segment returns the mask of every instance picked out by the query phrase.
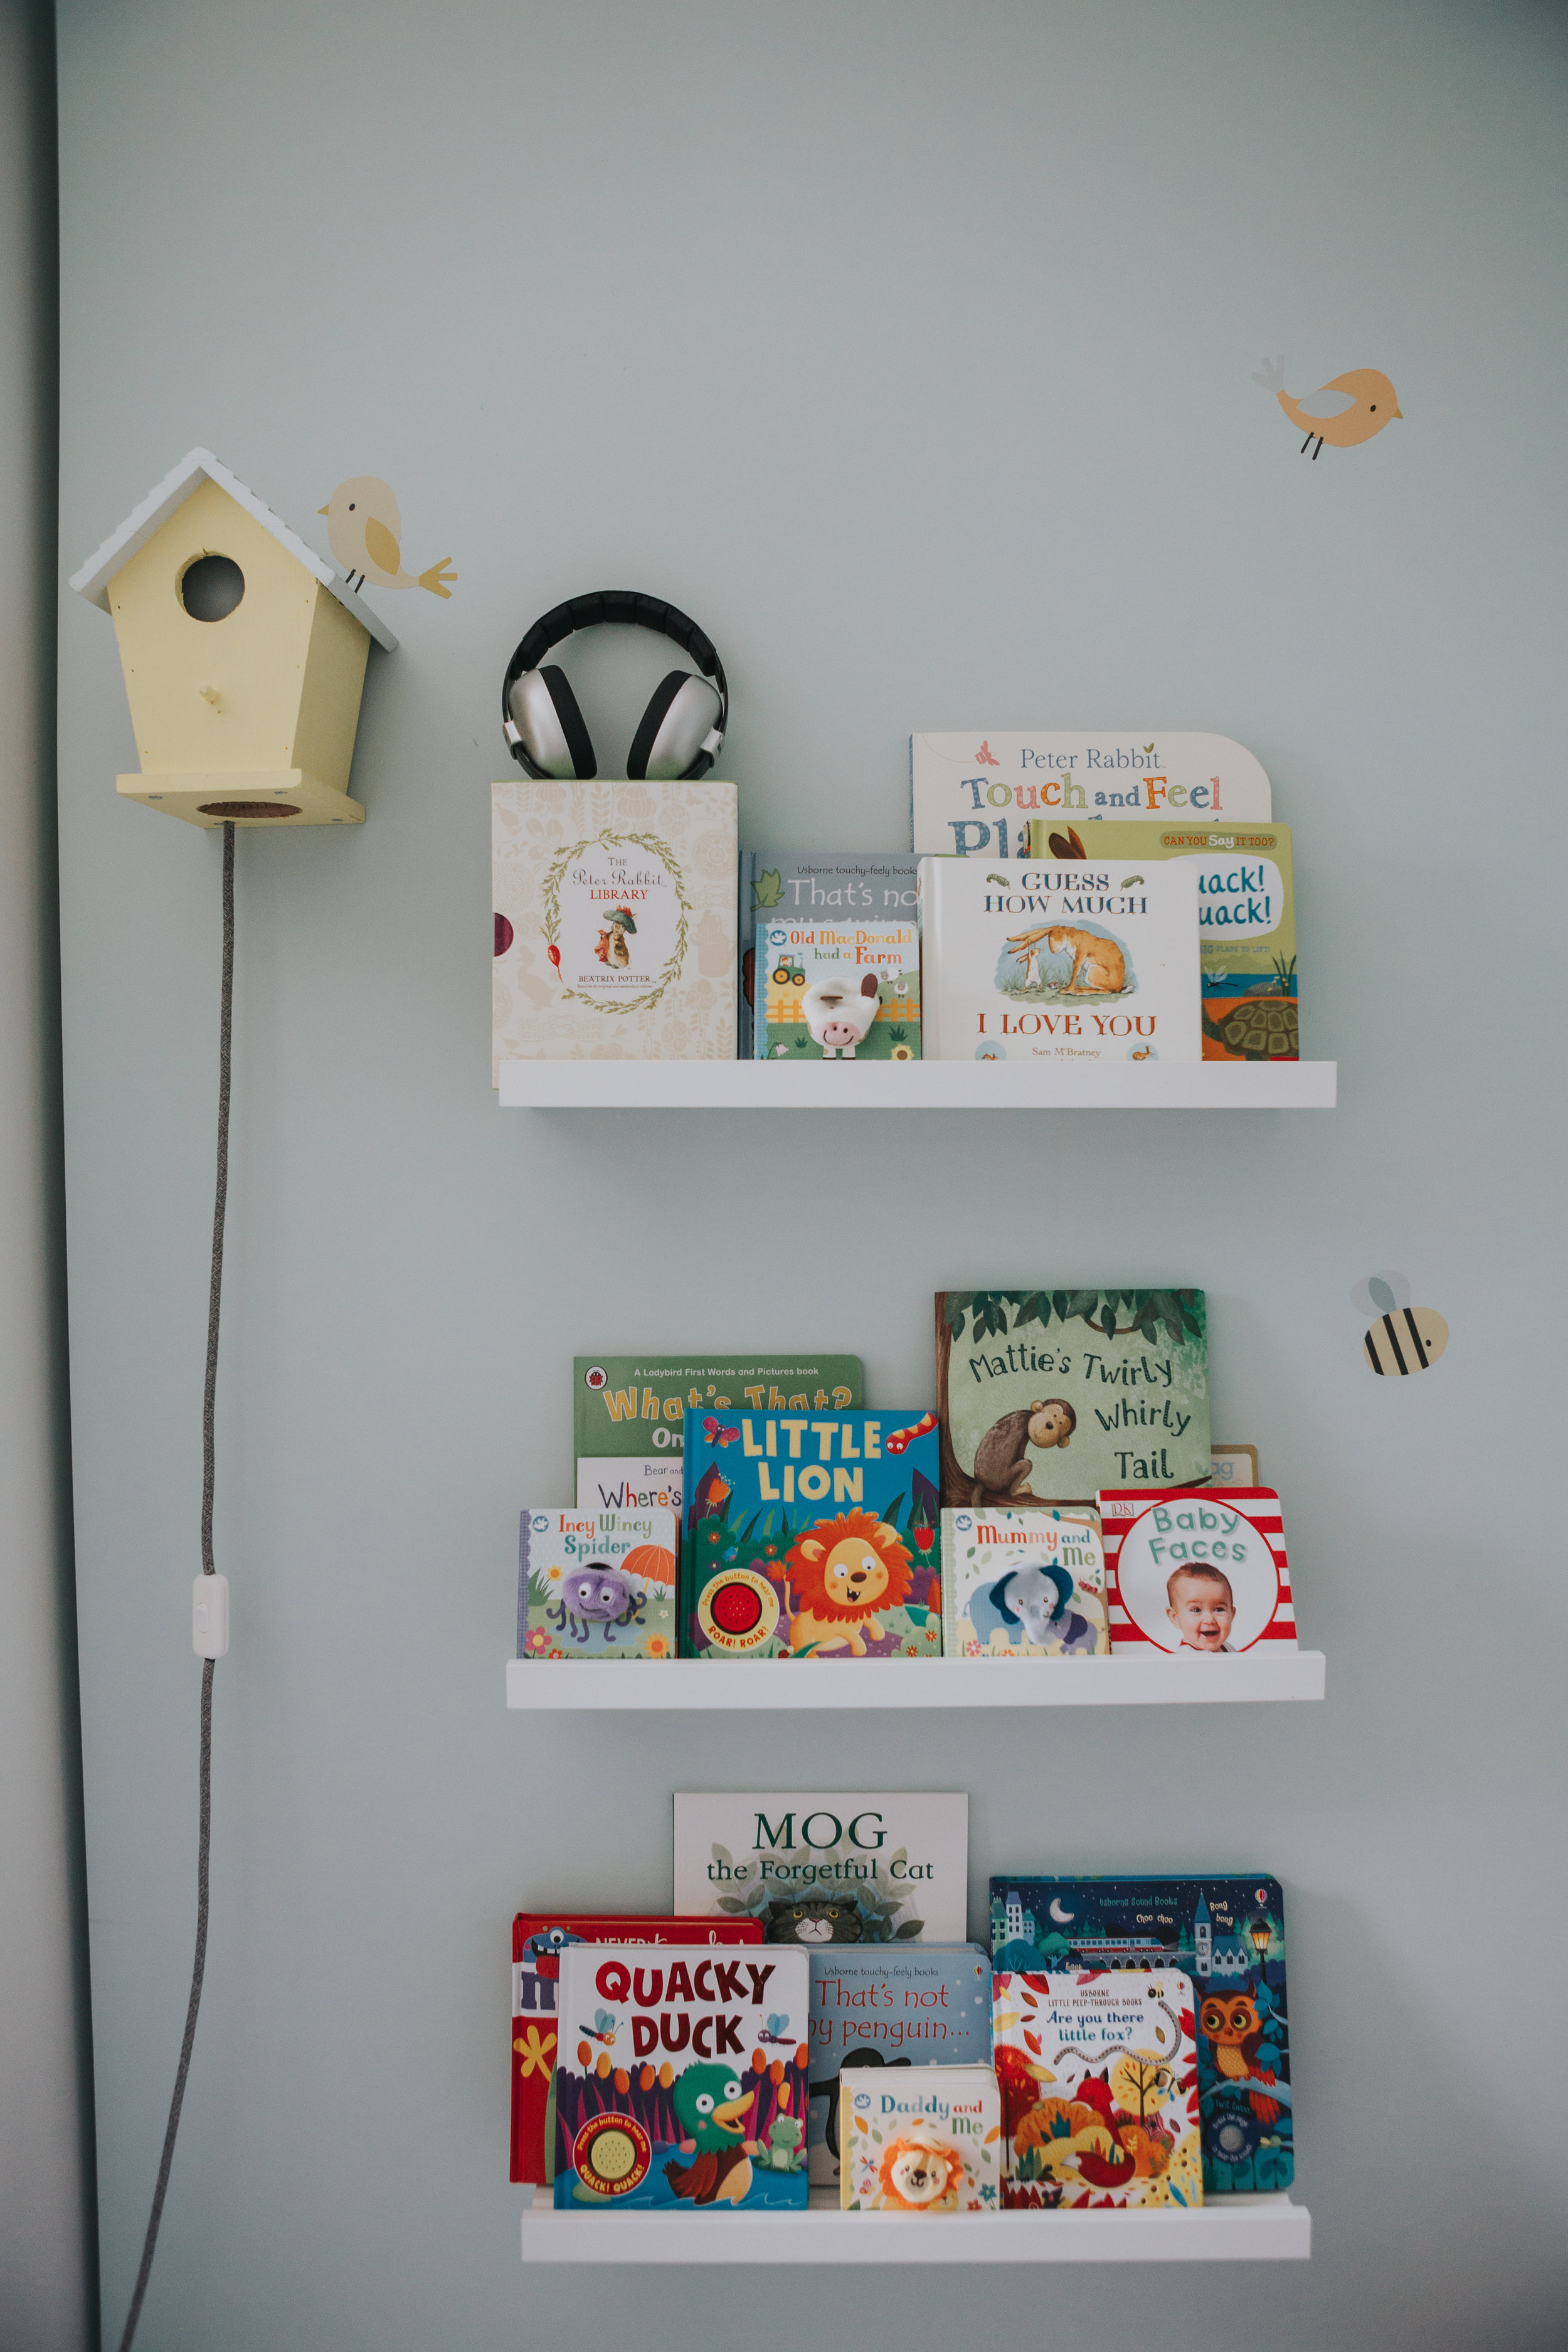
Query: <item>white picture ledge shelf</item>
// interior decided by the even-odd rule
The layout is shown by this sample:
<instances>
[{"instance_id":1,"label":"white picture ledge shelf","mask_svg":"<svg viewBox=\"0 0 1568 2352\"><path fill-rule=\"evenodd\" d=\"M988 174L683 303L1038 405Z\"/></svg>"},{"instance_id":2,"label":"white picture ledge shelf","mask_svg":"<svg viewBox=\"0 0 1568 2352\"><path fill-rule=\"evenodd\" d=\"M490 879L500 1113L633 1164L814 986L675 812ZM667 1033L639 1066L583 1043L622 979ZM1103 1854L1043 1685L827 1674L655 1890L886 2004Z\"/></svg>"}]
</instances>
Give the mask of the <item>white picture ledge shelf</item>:
<instances>
[{"instance_id":1,"label":"white picture ledge shelf","mask_svg":"<svg viewBox=\"0 0 1568 2352\"><path fill-rule=\"evenodd\" d=\"M1118 1064L1059 1070L1021 1063L944 1061L769 1064L752 1061L585 1060L503 1060L500 1066L500 1106L528 1108L905 1109L1195 1108L1226 1109L1334 1108L1337 1097L1336 1062L1226 1062Z\"/></svg>"},{"instance_id":2,"label":"white picture ledge shelf","mask_svg":"<svg viewBox=\"0 0 1568 2352\"><path fill-rule=\"evenodd\" d=\"M1271 1646L1268 1651L1211 1658L1113 1656L1100 1659L934 1660L667 1661L511 1660L507 1665L507 1705L528 1711L756 1711L1079 1706L1321 1700L1327 1666L1323 1654Z\"/></svg>"},{"instance_id":3,"label":"white picture ledge shelf","mask_svg":"<svg viewBox=\"0 0 1568 2352\"><path fill-rule=\"evenodd\" d=\"M1307 2260L1310 2252L1310 2215L1284 2194L1230 2197L1202 2209L916 2217L842 2213L830 2190L814 2191L809 2212L710 2215L665 2211L583 2214L555 2210L541 2188L521 2219L523 2263L753 2264L770 2263L833 2264L1024 2263Z\"/></svg>"}]
</instances>

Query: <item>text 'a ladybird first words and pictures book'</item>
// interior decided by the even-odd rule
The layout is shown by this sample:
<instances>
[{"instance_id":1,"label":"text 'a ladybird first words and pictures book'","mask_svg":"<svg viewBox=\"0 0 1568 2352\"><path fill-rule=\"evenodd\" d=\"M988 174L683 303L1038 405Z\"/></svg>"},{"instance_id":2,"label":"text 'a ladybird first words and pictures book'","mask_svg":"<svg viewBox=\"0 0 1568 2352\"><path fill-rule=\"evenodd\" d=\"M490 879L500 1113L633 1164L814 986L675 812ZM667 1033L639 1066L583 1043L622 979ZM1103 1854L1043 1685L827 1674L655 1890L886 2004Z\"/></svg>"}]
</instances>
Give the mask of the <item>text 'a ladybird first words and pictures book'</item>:
<instances>
[{"instance_id":1,"label":"text 'a ladybird first words and pictures book'","mask_svg":"<svg viewBox=\"0 0 1568 2352\"><path fill-rule=\"evenodd\" d=\"M909 919L830 925L814 920L758 923L754 1057L788 1062L829 1059L905 1061L921 1058L920 940L912 912Z\"/></svg>"},{"instance_id":2,"label":"text 'a ladybird first words and pictures book'","mask_svg":"<svg viewBox=\"0 0 1568 2352\"><path fill-rule=\"evenodd\" d=\"M808 1948L960 1944L966 1936L968 1798L965 1792L939 1793L775 1790L750 1792L678 1792L674 1799L674 1903L678 1911L761 1920L766 1939Z\"/></svg>"},{"instance_id":3,"label":"text 'a ladybird first words and pictures book'","mask_svg":"<svg viewBox=\"0 0 1568 2352\"><path fill-rule=\"evenodd\" d=\"M1221 735L1138 730L1119 733L1054 730L916 734L910 738L912 839L916 855L1005 859L1032 856L1028 827L1037 817L1062 817L1072 823L1164 817L1202 822L1270 822L1272 808L1269 778L1246 748Z\"/></svg>"},{"instance_id":4,"label":"text 'a ladybird first words and pictures book'","mask_svg":"<svg viewBox=\"0 0 1568 2352\"><path fill-rule=\"evenodd\" d=\"M737 1053L742 1059L753 1056L758 999L756 934L759 924L820 924L852 927L862 924L914 924L918 866L910 853L847 853L819 857L795 853L747 851L741 854L739 929L741 961L737 1008Z\"/></svg>"},{"instance_id":5,"label":"text 'a ladybird first words and pictures book'","mask_svg":"<svg viewBox=\"0 0 1568 2352\"><path fill-rule=\"evenodd\" d=\"M811 1358L692 1360L626 1356L576 1357L574 1361L574 1432L577 1503L580 1508L627 1512L670 1507L679 1516L682 1505L682 1457L688 1437L707 1428L732 1427L736 1411L823 1412L859 1407L863 1392L862 1364L858 1355L833 1354Z\"/></svg>"},{"instance_id":6,"label":"text 'a ladybird first words and pictures book'","mask_svg":"<svg viewBox=\"0 0 1568 2352\"><path fill-rule=\"evenodd\" d=\"M841 2080L876 2084L910 2069L963 2064L989 2065L991 2058L992 1970L988 1956L981 1946L905 1942L882 1947L836 1942L812 1951L809 2034L810 2103L807 2141L812 2184L837 2187L840 2173L839 2092Z\"/></svg>"},{"instance_id":7,"label":"text 'a ladybird first words and pictures book'","mask_svg":"<svg viewBox=\"0 0 1568 2352\"><path fill-rule=\"evenodd\" d=\"M1024 1509L1072 1501L1093 1508L1100 1487L1206 1486L1211 1477L1205 1300L1201 1289L1059 1288L941 1292L936 1297L937 1408L942 1425L941 1483L943 1509Z\"/></svg>"},{"instance_id":8,"label":"text 'a ladybird first words and pictures book'","mask_svg":"<svg viewBox=\"0 0 1568 2352\"><path fill-rule=\"evenodd\" d=\"M1173 1969L1016 1971L998 1967L994 1977L994 2031L1005 2140L1004 2204L1010 2210L1036 2210L1079 2208L1196 2207L1204 2201L1193 1985L1187 1974Z\"/></svg>"},{"instance_id":9,"label":"text 'a ladybird first words and pictures book'","mask_svg":"<svg viewBox=\"0 0 1568 2352\"><path fill-rule=\"evenodd\" d=\"M786 1662L804 1658L936 1657L942 1649L938 1502L939 1449L935 1413L915 1408L899 1412L738 1413L706 1417L689 1437L686 1486L681 1631L683 1655Z\"/></svg>"},{"instance_id":10,"label":"text 'a ladybird first words and pictures book'","mask_svg":"<svg viewBox=\"0 0 1568 2352\"><path fill-rule=\"evenodd\" d=\"M1163 1653L1187 1658L1299 1645L1279 1498L1271 1489L1227 1487L1154 1496L1135 1489L1102 1490L1100 1502L1110 1594L1113 1646L1120 1654Z\"/></svg>"}]
</instances>

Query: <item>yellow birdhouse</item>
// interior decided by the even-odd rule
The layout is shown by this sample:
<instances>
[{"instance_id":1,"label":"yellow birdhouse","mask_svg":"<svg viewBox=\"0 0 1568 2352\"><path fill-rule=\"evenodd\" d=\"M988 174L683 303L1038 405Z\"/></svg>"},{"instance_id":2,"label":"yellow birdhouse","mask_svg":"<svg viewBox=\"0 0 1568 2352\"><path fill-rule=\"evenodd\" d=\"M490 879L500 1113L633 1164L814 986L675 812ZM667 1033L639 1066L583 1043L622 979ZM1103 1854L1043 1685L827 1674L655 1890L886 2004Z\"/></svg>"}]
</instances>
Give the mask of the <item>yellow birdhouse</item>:
<instances>
[{"instance_id":1,"label":"yellow birdhouse","mask_svg":"<svg viewBox=\"0 0 1568 2352\"><path fill-rule=\"evenodd\" d=\"M364 810L347 792L370 639L394 651L397 640L355 591L207 450L189 452L71 579L71 587L113 616L142 770L116 779L120 793L200 825L363 823Z\"/></svg>"}]
</instances>

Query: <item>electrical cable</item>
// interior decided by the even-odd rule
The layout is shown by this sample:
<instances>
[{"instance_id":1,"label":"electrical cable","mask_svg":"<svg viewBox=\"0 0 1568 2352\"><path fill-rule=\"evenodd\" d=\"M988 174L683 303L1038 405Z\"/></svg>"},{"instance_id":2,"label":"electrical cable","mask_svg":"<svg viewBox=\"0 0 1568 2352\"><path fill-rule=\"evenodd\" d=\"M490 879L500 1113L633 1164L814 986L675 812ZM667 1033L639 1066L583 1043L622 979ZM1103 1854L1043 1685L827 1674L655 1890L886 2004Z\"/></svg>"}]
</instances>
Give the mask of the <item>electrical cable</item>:
<instances>
[{"instance_id":1,"label":"electrical cable","mask_svg":"<svg viewBox=\"0 0 1568 2352\"><path fill-rule=\"evenodd\" d=\"M233 982L235 824L225 821L222 878L223 932L218 1108L215 1194L203 1422L204 1474L201 1520L202 1573L214 1576L213 1528L216 1456L215 1415L227 1178ZM131 2352L153 2266L189 2071L205 1973L208 1917L212 1700L215 1661L209 1657L203 1664L200 1710L199 1793L196 1939L185 2025L157 2179L138 2273L119 2350Z\"/></svg>"}]
</instances>

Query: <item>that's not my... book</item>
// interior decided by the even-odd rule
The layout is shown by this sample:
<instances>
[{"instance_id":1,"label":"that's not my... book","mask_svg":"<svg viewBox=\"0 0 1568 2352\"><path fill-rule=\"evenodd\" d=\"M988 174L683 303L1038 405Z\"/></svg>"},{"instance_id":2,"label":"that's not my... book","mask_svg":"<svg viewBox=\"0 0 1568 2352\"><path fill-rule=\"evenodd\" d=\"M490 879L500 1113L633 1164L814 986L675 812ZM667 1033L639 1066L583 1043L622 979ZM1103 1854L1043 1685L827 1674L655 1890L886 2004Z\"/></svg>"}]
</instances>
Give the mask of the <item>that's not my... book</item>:
<instances>
[{"instance_id":1,"label":"that's not my... book","mask_svg":"<svg viewBox=\"0 0 1568 2352\"><path fill-rule=\"evenodd\" d=\"M863 1393L862 1364L858 1356L835 1354L796 1359L789 1357L702 1360L645 1356L577 1356L574 1362L574 1431L577 1505L591 1510L642 1511L655 1507L682 1512L682 1459L689 1433L732 1426L735 1409L763 1412L837 1411L860 1406Z\"/></svg>"},{"instance_id":2,"label":"that's not my... book","mask_svg":"<svg viewBox=\"0 0 1568 2352\"><path fill-rule=\"evenodd\" d=\"M1204 2201L1193 1984L1183 1971L1099 1969L1019 1973L998 1969L994 1977L994 2035L1005 2140L1003 2203L1011 2210L1198 2206Z\"/></svg>"},{"instance_id":3,"label":"that's not my... book","mask_svg":"<svg viewBox=\"0 0 1568 2352\"><path fill-rule=\"evenodd\" d=\"M840 2168L839 2095L841 2080L870 2084L911 2068L991 2063L991 1962L982 1947L904 1942L891 1948L837 1943L812 1951L809 2042L810 2100L807 2143L812 2184L837 2188Z\"/></svg>"},{"instance_id":4,"label":"that's not my... book","mask_svg":"<svg viewBox=\"0 0 1568 2352\"><path fill-rule=\"evenodd\" d=\"M936 1299L937 1409L942 1426L942 1507L1020 1510L1073 1501L1093 1507L1100 1488L1207 1485L1211 1471L1205 1294L1197 1289L1028 1288L939 1293Z\"/></svg>"},{"instance_id":5,"label":"that's not my... book","mask_svg":"<svg viewBox=\"0 0 1568 2352\"><path fill-rule=\"evenodd\" d=\"M525 1509L521 1516L518 1639L519 1658L669 1659L676 1654L677 1513L667 1508L639 1512Z\"/></svg>"},{"instance_id":6,"label":"that's not my... book","mask_svg":"<svg viewBox=\"0 0 1568 2352\"><path fill-rule=\"evenodd\" d=\"M1113 1648L1119 1653L1197 1657L1298 1645L1296 1622L1279 1496L1270 1488L1229 1488L1150 1495L1135 1489L1102 1489L1100 1499L1110 1591Z\"/></svg>"},{"instance_id":7,"label":"that's not my... book","mask_svg":"<svg viewBox=\"0 0 1568 2352\"><path fill-rule=\"evenodd\" d=\"M952 1656L1009 1658L1109 1655L1111 1643L1105 1591L1105 1567L1097 1513L1053 1509L942 1511L942 1586L945 1654Z\"/></svg>"}]
</instances>

